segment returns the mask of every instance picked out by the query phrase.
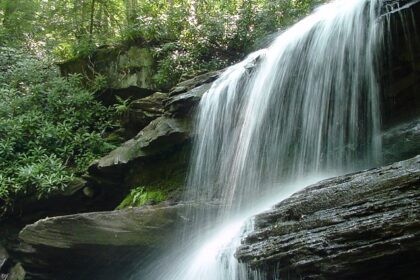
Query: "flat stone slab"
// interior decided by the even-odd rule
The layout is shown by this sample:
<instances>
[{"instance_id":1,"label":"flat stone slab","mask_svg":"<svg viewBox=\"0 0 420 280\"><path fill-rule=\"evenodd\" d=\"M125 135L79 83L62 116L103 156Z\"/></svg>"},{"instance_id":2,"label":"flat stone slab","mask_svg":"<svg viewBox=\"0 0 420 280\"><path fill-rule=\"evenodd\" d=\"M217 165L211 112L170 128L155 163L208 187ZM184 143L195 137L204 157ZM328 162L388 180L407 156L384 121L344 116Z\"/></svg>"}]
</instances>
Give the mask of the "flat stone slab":
<instances>
[{"instance_id":1,"label":"flat stone slab","mask_svg":"<svg viewBox=\"0 0 420 280\"><path fill-rule=\"evenodd\" d=\"M152 260L154 255L172 245L175 240L177 230L189 225L190 221L185 218L185 212L194 207L217 209L212 204L178 204L176 205L159 205L113 211L87 213L42 219L33 224L27 226L18 234L23 243L12 253L21 260L30 279L120 279L127 269L140 263L144 260Z\"/></svg>"}]
</instances>

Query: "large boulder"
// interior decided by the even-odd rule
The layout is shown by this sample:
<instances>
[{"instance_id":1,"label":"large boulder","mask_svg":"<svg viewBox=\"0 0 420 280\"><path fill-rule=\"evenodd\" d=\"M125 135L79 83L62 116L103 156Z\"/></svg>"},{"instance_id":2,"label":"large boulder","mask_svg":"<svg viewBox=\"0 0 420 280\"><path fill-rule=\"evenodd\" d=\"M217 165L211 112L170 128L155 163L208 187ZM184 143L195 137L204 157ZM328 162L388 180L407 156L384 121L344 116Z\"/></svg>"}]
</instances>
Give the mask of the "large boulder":
<instances>
[{"instance_id":1,"label":"large boulder","mask_svg":"<svg viewBox=\"0 0 420 280\"><path fill-rule=\"evenodd\" d=\"M329 179L313 185L283 201L270 210L255 217L255 230L245 238L236 255L239 260L247 264L254 270L258 270L269 279L275 275L282 279L418 279L420 272L420 157L420 156L388 166Z\"/></svg>"},{"instance_id":2,"label":"large boulder","mask_svg":"<svg viewBox=\"0 0 420 280\"><path fill-rule=\"evenodd\" d=\"M33 279L44 279L59 280L70 279L125 279L121 276L135 261L139 262L147 256L149 262L151 254L169 247L174 241L172 237L176 236L176 229L188 226L191 221L185 218L185 212L192 207L214 208L211 204L203 205L177 204L179 205L160 205L106 212L87 213L43 219L33 224L27 226L20 232L19 236L23 243L14 253L21 258L29 276Z\"/></svg>"}]
</instances>

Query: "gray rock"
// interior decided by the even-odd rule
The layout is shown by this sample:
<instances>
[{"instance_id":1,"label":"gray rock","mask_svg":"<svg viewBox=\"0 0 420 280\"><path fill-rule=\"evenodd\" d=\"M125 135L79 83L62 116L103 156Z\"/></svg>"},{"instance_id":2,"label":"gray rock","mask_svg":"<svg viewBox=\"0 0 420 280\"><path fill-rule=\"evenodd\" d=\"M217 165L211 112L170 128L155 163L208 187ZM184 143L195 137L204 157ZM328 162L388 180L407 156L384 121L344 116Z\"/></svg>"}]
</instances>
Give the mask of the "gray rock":
<instances>
[{"instance_id":1,"label":"gray rock","mask_svg":"<svg viewBox=\"0 0 420 280\"><path fill-rule=\"evenodd\" d=\"M150 96L132 101L129 106L127 114L122 118L122 125L129 130L136 131L136 134L141 130L147 126L150 122L161 116L165 113L164 107L164 103L168 100L168 94L166 93L156 92Z\"/></svg>"},{"instance_id":2,"label":"gray rock","mask_svg":"<svg viewBox=\"0 0 420 280\"><path fill-rule=\"evenodd\" d=\"M165 246L164 243L168 242L168 235L172 234L167 230L175 225L175 222L179 222L179 211L185 209L185 205L178 205L174 206L148 206L140 208L133 208L121 210L79 214L48 218L43 219L27 226L20 232L19 238L26 243L32 245L42 245L57 248L63 248L67 249L85 244L95 245L116 246L132 245L133 246Z\"/></svg>"},{"instance_id":3,"label":"gray rock","mask_svg":"<svg viewBox=\"0 0 420 280\"><path fill-rule=\"evenodd\" d=\"M286 279L418 279L420 272L420 156L388 166L334 178L317 183L281 202L268 212L258 215L255 219L255 229L243 242L235 255L240 261L248 264L252 269L259 270L270 279L274 275Z\"/></svg>"},{"instance_id":4,"label":"gray rock","mask_svg":"<svg viewBox=\"0 0 420 280\"><path fill-rule=\"evenodd\" d=\"M147 206L140 208L134 208L114 211L80 214L44 219L27 226L20 232L19 236L24 243L15 252L22 260L28 275L35 279L126 279L118 276L123 274L128 268L132 262L140 262L146 255L149 262L151 252L162 250L171 245L177 229L188 225L191 221L185 218L185 212L191 207L215 208L211 204L201 205L180 204L171 206L163 205Z\"/></svg>"},{"instance_id":5,"label":"gray rock","mask_svg":"<svg viewBox=\"0 0 420 280\"><path fill-rule=\"evenodd\" d=\"M166 105L166 111L175 116L185 116L192 115L193 110L197 107L202 97L211 87L212 83L205 83L186 92L178 95L176 95L169 100Z\"/></svg>"},{"instance_id":6,"label":"gray rock","mask_svg":"<svg viewBox=\"0 0 420 280\"><path fill-rule=\"evenodd\" d=\"M91 79L95 79L95 75L100 74L106 77L110 88L117 89L124 89L132 86L143 89L157 90L153 78L155 71L155 62L151 50L147 48L135 46L123 46L115 48L107 47L98 48L93 54L88 57L83 57L64 62L59 64L62 75L66 75L75 73L84 74Z\"/></svg>"},{"instance_id":7,"label":"gray rock","mask_svg":"<svg viewBox=\"0 0 420 280\"><path fill-rule=\"evenodd\" d=\"M187 92L204 84L206 84L211 83L217 79L224 70L217 70L200 75L188 80L184 81L180 83L175 87L171 90L170 95L172 96Z\"/></svg>"},{"instance_id":8,"label":"gray rock","mask_svg":"<svg viewBox=\"0 0 420 280\"><path fill-rule=\"evenodd\" d=\"M95 174L99 173L104 174L111 172L112 173L118 173L121 167L134 161L143 159L163 153L175 146L181 144L190 138L190 119L177 119L163 116L154 120L145 128L141 131L132 139L126 142L106 156L94 162L89 168L90 172ZM113 169L118 172L112 172Z\"/></svg>"}]
</instances>

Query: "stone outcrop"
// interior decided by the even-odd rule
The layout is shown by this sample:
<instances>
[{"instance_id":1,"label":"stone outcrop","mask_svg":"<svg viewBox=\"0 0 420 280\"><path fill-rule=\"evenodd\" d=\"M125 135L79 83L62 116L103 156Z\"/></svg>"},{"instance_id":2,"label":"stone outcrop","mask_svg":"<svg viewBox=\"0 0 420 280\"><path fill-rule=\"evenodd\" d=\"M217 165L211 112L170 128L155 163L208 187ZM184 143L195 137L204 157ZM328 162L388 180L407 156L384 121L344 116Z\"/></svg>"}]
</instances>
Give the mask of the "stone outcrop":
<instances>
[{"instance_id":1,"label":"stone outcrop","mask_svg":"<svg viewBox=\"0 0 420 280\"><path fill-rule=\"evenodd\" d=\"M189 116L193 115L192 109L195 109L204 93L208 91L211 86L211 82L206 84L200 85L184 93L179 94L174 96L167 102L166 106L166 110L171 114L175 116Z\"/></svg>"},{"instance_id":2,"label":"stone outcrop","mask_svg":"<svg viewBox=\"0 0 420 280\"><path fill-rule=\"evenodd\" d=\"M18 217L19 222L23 225L47 216L65 215L75 213L115 209L128 193L131 188L142 186L146 188L157 188L168 192L168 197L172 199L176 198L185 179L190 153L192 133L193 113L201 97L221 72L215 71L184 82L170 93L158 92L144 94L136 97L131 96L127 111L121 118L121 124L123 128L123 137L132 136L119 147L106 156L93 162L88 171L82 178L78 178L62 192L40 200L34 197L25 198L17 202L7 215L0 218L1 222L10 217ZM117 131L114 136L122 138ZM115 101L102 99L106 103Z\"/></svg>"},{"instance_id":3,"label":"stone outcrop","mask_svg":"<svg viewBox=\"0 0 420 280\"><path fill-rule=\"evenodd\" d=\"M193 118L193 112L202 96L211 86L213 81L220 75L221 71L214 71L181 83L168 94L157 92L147 97L135 100L130 103L127 114L123 117L126 127L131 127L131 131L137 134L106 156L96 161L90 166L86 181L95 188L102 188L104 184L114 188L125 189L138 186L158 186L167 189L176 190L184 184L191 145Z\"/></svg>"},{"instance_id":4,"label":"stone outcrop","mask_svg":"<svg viewBox=\"0 0 420 280\"><path fill-rule=\"evenodd\" d=\"M96 50L92 54L87 57L81 57L59 64L60 69L62 74L65 75L77 73L82 74L86 77L93 79L99 74L107 78L109 88L114 89L126 89L132 87L143 89L157 89L153 81L153 76L155 73L155 62L150 48L139 46L133 46L109 47L105 46Z\"/></svg>"},{"instance_id":5,"label":"stone outcrop","mask_svg":"<svg viewBox=\"0 0 420 280\"><path fill-rule=\"evenodd\" d=\"M190 207L215 207L211 205L197 205L179 204L177 205L160 205L106 212L89 213L43 219L33 224L26 226L20 233L19 237L24 243L16 250L15 254L20 256L29 276L38 279L125 279L117 277L123 274L133 262L141 260L141 256L148 256L149 260L151 253L169 247L178 227L187 226L190 221L185 218L184 213Z\"/></svg>"},{"instance_id":6,"label":"stone outcrop","mask_svg":"<svg viewBox=\"0 0 420 280\"><path fill-rule=\"evenodd\" d=\"M271 210L255 217L255 230L246 237L236 254L237 258L251 267L264 273L269 278L276 274L281 279L417 279L420 272L420 156L388 166L329 179L310 186L278 204Z\"/></svg>"},{"instance_id":7,"label":"stone outcrop","mask_svg":"<svg viewBox=\"0 0 420 280\"><path fill-rule=\"evenodd\" d=\"M163 153L167 153L172 149L183 144L190 136L190 119L177 119L163 116L154 120L146 127L142 130L132 139L126 142L106 156L94 162L89 169L89 173L101 177L116 181L123 181L130 166L136 162L149 159Z\"/></svg>"}]
</instances>

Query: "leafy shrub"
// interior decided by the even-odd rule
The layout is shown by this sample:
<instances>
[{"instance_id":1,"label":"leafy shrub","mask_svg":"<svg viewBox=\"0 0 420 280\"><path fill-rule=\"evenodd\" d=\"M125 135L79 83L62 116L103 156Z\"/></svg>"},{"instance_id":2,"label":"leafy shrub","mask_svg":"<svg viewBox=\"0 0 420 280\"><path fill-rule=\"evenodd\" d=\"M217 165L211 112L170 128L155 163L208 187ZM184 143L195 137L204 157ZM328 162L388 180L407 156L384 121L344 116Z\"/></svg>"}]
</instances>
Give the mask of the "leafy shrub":
<instances>
[{"instance_id":1,"label":"leafy shrub","mask_svg":"<svg viewBox=\"0 0 420 280\"><path fill-rule=\"evenodd\" d=\"M0 123L0 204L9 204L18 198L26 196L46 197L59 190L64 190L74 177L83 173L92 160L101 156L115 147L103 140L103 136L113 127L113 110L106 108L95 100L93 94L87 91L82 85L80 76L74 75L67 78L60 77L53 66L43 63L35 58L13 49L1 48L0 53Z\"/></svg>"}]
</instances>

